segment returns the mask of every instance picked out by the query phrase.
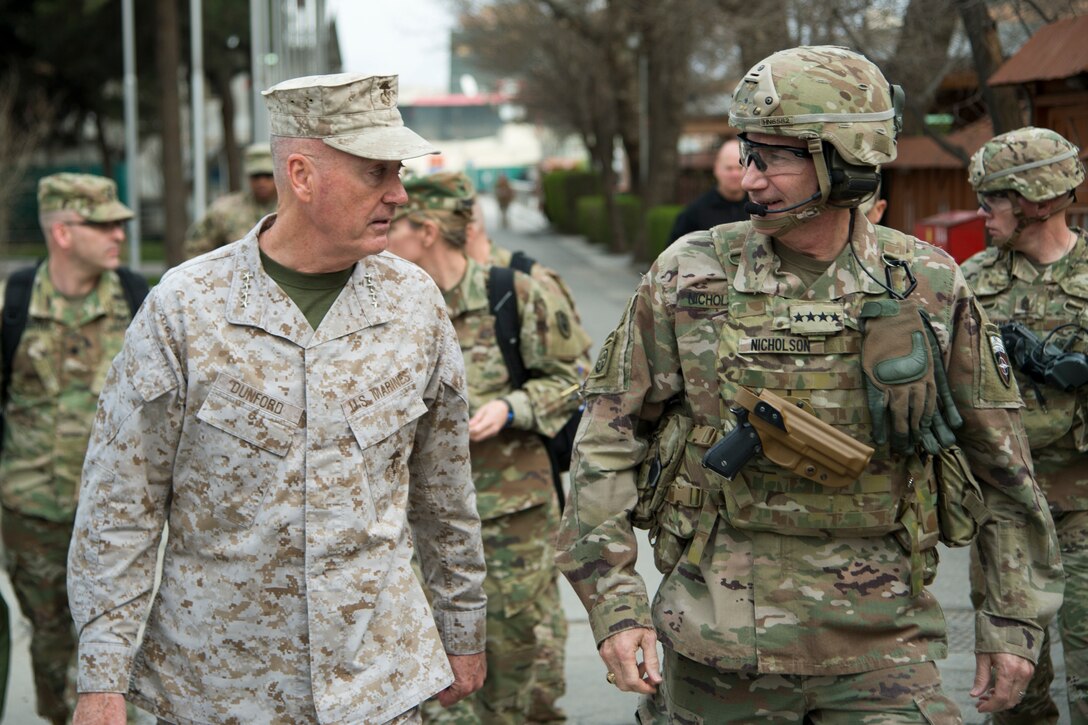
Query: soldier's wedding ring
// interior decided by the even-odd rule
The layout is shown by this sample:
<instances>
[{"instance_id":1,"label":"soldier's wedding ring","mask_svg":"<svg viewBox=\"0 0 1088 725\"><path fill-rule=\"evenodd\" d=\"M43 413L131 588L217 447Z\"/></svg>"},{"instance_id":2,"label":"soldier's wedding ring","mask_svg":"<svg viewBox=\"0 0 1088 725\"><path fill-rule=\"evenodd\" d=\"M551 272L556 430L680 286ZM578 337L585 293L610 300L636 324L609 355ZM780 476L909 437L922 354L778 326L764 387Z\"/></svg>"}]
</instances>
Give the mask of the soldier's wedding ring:
<instances>
[{"instance_id":1,"label":"soldier's wedding ring","mask_svg":"<svg viewBox=\"0 0 1088 725\"><path fill-rule=\"evenodd\" d=\"M609 684L615 685L616 681L616 673L609 671L606 676L606 679Z\"/></svg>"},{"instance_id":2,"label":"soldier's wedding ring","mask_svg":"<svg viewBox=\"0 0 1088 725\"><path fill-rule=\"evenodd\" d=\"M1020 699L1022 700L1025 695L1025 691L1019 691L1018 694L1018 699Z\"/></svg>"}]
</instances>

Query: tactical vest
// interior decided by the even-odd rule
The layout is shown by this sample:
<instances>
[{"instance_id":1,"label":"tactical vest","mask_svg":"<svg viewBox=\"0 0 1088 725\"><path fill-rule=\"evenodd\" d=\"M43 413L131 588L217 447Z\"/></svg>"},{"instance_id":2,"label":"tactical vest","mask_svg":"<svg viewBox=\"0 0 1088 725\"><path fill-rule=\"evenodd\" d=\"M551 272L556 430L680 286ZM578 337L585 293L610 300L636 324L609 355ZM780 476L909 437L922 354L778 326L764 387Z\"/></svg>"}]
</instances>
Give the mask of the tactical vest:
<instances>
[{"instance_id":1,"label":"tactical vest","mask_svg":"<svg viewBox=\"0 0 1088 725\"><path fill-rule=\"evenodd\" d=\"M1066 259L1039 273L1041 278L1034 281L1023 280L1012 273L1016 262L1027 264L1026 260L1008 252L1001 252L989 263L983 262L976 279L971 280L977 298L991 320L998 324L1010 320L1020 321L1042 340L1048 332L1063 324L1074 323L1088 328L1088 241L1080 230L1075 230L1078 235L1076 245ZM1014 370L1025 406L1021 415L1031 448L1037 450L1047 447L1069 433L1077 422L1077 401L1085 396L1085 390L1063 391L1048 385L1035 383L1018 370ZM1088 428L1079 424L1076 444L1079 450L1088 450ZM1057 280L1051 275L1059 264L1065 268Z\"/></svg>"},{"instance_id":2,"label":"tactical vest","mask_svg":"<svg viewBox=\"0 0 1088 725\"><path fill-rule=\"evenodd\" d=\"M850 485L834 489L795 475L757 454L731 482L702 467L701 460L708 446L735 426L735 416L729 411L739 387L769 390L787 399L808 401L820 419L858 441L871 442L871 425L860 358L862 338L859 314L864 302L889 296L858 291L833 300L808 301L737 291L733 282L746 238L745 231L721 226L712 232L725 280L707 291L704 279L690 282L703 287L687 288L689 280L680 269L675 328L686 381L715 381L719 394L713 397L688 389L687 396L694 424L685 447L684 460L658 517L662 529L682 539L697 533L688 557L695 562L718 516L737 529L767 531L785 535L824 537L874 537L896 532L905 548L914 556L937 545L935 490L932 485L931 467L913 456L891 458L886 449L878 451L865 474ZM884 259L912 262L915 240L889 229L877 228ZM705 325L716 326L717 350L685 349L685 338L706 340ZM666 542L659 567L676 554ZM694 295L703 306L684 305ZM718 309L705 309L708 298ZM687 334L701 326L703 335Z\"/></svg>"}]
</instances>

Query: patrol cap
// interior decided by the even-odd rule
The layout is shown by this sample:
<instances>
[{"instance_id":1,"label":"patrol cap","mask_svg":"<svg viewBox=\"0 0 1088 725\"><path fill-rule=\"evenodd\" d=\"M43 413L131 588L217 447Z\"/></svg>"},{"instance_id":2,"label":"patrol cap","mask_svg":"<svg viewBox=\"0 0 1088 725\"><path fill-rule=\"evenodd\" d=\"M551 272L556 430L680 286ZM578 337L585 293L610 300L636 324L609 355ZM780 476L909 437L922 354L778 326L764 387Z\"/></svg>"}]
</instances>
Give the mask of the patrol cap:
<instances>
[{"instance_id":1,"label":"patrol cap","mask_svg":"<svg viewBox=\"0 0 1088 725\"><path fill-rule=\"evenodd\" d=\"M38 199L39 213L67 210L74 211L87 221L96 222L111 222L128 220L134 216L132 211L118 200L116 183L108 178L96 175L64 172L43 177L38 183Z\"/></svg>"},{"instance_id":2,"label":"patrol cap","mask_svg":"<svg viewBox=\"0 0 1088 725\"><path fill-rule=\"evenodd\" d=\"M408 203L398 208L394 218L399 218L416 211L442 211L459 212L470 216L474 206L476 194L474 186L468 176L460 172L440 172L433 174L408 178L403 183L409 197Z\"/></svg>"},{"instance_id":3,"label":"patrol cap","mask_svg":"<svg viewBox=\"0 0 1088 725\"><path fill-rule=\"evenodd\" d=\"M245 149L243 165L247 176L266 174L270 175L273 174L273 166L270 143L253 143Z\"/></svg>"},{"instance_id":4,"label":"patrol cap","mask_svg":"<svg viewBox=\"0 0 1088 725\"><path fill-rule=\"evenodd\" d=\"M397 106L398 80L396 75L372 76L356 73L344 73L302 77L284 81L262 92L270 115L270 132L277 136L321 139L329 146L359 157L377 160L404 160L438 152L431 144L405 126Z\"/></svg>"}]
</instances>

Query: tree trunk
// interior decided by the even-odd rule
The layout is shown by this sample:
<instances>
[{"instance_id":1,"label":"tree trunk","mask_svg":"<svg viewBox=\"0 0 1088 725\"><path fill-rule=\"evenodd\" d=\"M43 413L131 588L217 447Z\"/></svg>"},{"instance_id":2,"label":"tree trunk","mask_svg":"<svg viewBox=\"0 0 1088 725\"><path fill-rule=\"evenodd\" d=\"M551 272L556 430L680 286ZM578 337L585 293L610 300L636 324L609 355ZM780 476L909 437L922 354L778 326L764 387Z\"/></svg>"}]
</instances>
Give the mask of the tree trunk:
<instances>
[{"instance_id":1,"label":"tree trunk","mask_svg":"<svg viewBox=\"0 0 1088 725\"><path fill-rule=\"evenodd\" d=\"M156 0L156 13L158 29L158 42L156 46L156 61L160 90L163 187L164 227L164 247L167 266L173 266L184 260L182 245L186 223L186 192L183 176L181 148L180 107L178 84L178 73L180 62L178 14L176 0Z\"/></svg>"},{"instance_id":2,"label":"tree trunk","mask_svg":"<svg viewBox=\"0 0 1088 725\"><path fill-rule=\"evenodd\" d=\"M777 51L797 44L786 21L789 16L786 0L764 0L758 7L758 12L753 14L751 5L744 0L719 0L718 5L727 17L733 18L740 51L741 73L745 73L757 63ZM769 22L772 18L777 20Z\"/></svg>"},{"instance_id":3,"label":"tree trunk","mask_svg":"<svg viewBox=\"0 0 1088 725\"><path fill-rule=\"evenodd\" d=\"M985 104L989 110L994 132L999 134L1022 127L1023 117L1014 87L993 87L989 85L989 79L1004 60L1001 42L984 0L955 0L970 42L974 64Z\"/></svg>"},{"instance_id":4,"label":"tree trunk","mask_svg":"<svg viewBox=\"0 0 1088 725\"><path fill-rule=\"evenodd\" d=\"M926 115L929 111L937 90L937 84L932 82L935 70L944 67L947 61L951 41L958 20L955 14L948 12L945 0L910 0L899 35L895 55L887 65L886 74L890 82L902 85L906 95L906 102L917 112L904 115L903 135L915 135L923 133Z\"/></svg>"},{"instance_id":5,"label":"tree trunk","mask_svg":"<svg viewBox=\"0 0 1088 725\"><path fill-rule=\"evenodd\" d=\"M96 141L101 159L102 169L102 175L108 177L112 178L113 174L112 161L109 146L106 140L105 134L103 113L96 113L94 123L96 134Z\"/></svg>"},{"instance_id":6,"label":"tree trunk","mask_svg":"<svg viewBox=\"0 0 1088 725\"><path fill-rule=\"evenodd\" d=\"M221 72L216 72L211 79L213 88L221 103L221 121L223 132L223 147L227 158L228 176L228 189L233 192L242 189L244 184L241 154L239 149L234 127L235 106L230 83L231 79L229 74Z\"/></svg>"}]
</instances>

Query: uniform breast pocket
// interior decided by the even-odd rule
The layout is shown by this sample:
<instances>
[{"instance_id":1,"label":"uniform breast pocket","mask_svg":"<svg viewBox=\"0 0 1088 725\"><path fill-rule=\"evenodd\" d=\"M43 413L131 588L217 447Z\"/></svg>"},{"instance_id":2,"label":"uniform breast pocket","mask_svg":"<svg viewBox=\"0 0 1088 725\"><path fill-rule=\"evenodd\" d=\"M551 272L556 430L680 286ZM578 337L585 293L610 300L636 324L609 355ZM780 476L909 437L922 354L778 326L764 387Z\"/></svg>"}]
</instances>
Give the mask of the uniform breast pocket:
<instances>
[{"instance_id":1,"label":"uniform breast pocket","mask_svg":"<svg viewBox=\"0 0 1088 725\"><path fill-rule=\"evenodd\" d=\"M251 525L270 482L277 480L279 468L290 449L299 426L253 404L246 403L214 387L195 416L209 427L198 432L199 456L201 461L194 469L193 484L207 489L203 497L219 517L243 526Z\"/></svg>"},{"instance_id":2,"label":"uniform breast pocket","mask_svg":"<svg viewBox=\"0 0 1088 725\"><path fill-rule=\"evenodd\" d=\"M427 412L428 408L414 388L409 387L386 399L363 408L347 420L361 450L372 500L376 513L379 519L387 508L407 495L408 471L408 459L411 455L415 429L415 422Z\"/></svg>"}]
</instances>

